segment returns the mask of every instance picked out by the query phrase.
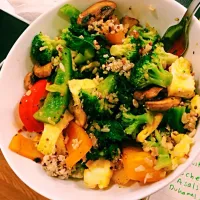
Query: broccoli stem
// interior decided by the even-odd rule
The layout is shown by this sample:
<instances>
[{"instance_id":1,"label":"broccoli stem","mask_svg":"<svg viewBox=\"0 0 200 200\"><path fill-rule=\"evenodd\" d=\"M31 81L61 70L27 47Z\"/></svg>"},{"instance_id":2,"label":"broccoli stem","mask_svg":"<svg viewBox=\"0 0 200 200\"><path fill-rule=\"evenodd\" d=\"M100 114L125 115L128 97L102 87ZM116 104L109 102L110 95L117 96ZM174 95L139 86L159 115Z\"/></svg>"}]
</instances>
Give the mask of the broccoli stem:
<instances>
[{"instance_id":1,"label":"broccoli stem","mask_svg":"<svg viewBox=\"0 0 200 200\"><path fill-rule=\"evenodd\" d=\"M140 125L140 122L137 121L135 122L129 126L124 130L126 134L130 135L134 134L135 135L134 133L137 131Z\"/></svg>"},{"instance_id":2,"label":"broccoli stem","mask_svg":"<svg viewBox=\"0 0 200 200\"><path fill-rule=\"evenodd\" d=\"M125 112L121 115L123 115L123 121L129 123L133 121L137 121L135 120L142 122L140 123L145 123L150 120L150 116L152 116L148 113L145 113L140 115L136 115L136 116L130 113L125 113Z\"/></svg>"}]
</instances>

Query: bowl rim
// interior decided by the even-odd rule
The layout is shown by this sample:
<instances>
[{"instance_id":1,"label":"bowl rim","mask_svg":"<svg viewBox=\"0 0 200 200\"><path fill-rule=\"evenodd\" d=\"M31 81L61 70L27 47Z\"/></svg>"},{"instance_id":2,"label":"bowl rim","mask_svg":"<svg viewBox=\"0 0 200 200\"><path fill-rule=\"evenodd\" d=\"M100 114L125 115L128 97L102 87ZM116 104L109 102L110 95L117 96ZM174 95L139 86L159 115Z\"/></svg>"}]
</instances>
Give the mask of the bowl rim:
<instances>
[{"instance_id":1,"label":"bowl rim","mask_svg":"<svg viewBox=\"0 0 200 200\"><path fill-rule=\"evenodd\" d=\"M160 181L156 183L162 182L159 185L150 187L145 189L145 196L147 196L151 195L160 190L176 179L179 176L190 166L195 159L200 153L200 148L195 154L189 157L183 167L176 174L177 168L172 175L167 177L164 179L162 179L166 181ZM27 27L27 28L20 36L12 47L7 56L0 72L0 80L4 73L5 67L7 65L10 55L15 51L15 47L18 46L26 33L27 32L36 24L40 21L47 15L54 10L58 10L61 6L69 2L67 0L66 1L62 1L46 11L46 12L42 14ZM56 196L52 197L47 191L46 189L36 187L34 184L32 187L31 181L30 183L29 179L24 178L23 174L19 172L16 168L12 167L12 162L6 152L8 150L4 148L0 139L0 148L4 157L9 165L13 171L28 187L32 189L39 194L47 198L57 200ZM177 6L185 12L186 8L182 5L176 1L170 1L171 4ZM140 194L142 195L138 195L138 199L144 198L144 195ZM192 20L198 22L198 19L194 16ZM200 28L200 23L199 25L198 25ZM169 0L164 0L167 1Z\"/></svg>"}]
</instances>

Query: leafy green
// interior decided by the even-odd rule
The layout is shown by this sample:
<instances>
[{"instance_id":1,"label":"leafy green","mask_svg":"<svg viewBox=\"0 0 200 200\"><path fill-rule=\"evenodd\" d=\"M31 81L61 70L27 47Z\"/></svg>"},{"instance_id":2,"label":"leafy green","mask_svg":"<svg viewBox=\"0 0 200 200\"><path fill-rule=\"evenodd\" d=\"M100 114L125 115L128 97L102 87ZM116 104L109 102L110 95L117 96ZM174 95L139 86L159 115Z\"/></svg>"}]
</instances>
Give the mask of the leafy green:
<instances>
[{"instance_id":1,"label":"leafy green","mask_svg":"<svg viewBox=\"0 0 200 200\"><path fill-rule=\"evenodd\" d=\"M83 54L84 54L84 50L88 48L94 48L94 43L93 45L94 38L90 36L87 36L79 37L75 35L71 32L70 31L69 29L64 29L62 33L61 38L66 41L66 44L71 50L81 52Z\"/></svg>"}]
</instances>

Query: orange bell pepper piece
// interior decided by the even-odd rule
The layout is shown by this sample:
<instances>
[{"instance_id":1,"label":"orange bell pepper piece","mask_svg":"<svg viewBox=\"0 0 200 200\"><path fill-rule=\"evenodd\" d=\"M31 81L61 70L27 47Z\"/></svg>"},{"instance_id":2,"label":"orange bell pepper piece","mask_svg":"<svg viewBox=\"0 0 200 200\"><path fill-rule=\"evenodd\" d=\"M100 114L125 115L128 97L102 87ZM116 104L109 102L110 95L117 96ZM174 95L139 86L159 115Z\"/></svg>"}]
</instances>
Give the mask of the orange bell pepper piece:
<instances>
[{"instance_id":1,"label":"orange bell pepper piece","mask_svg":"<svg viewBox=\"0 0 200 200\"><path fill-rule=\"evenodd\" d=\"M160 180L164 178L166 174L165 171L161 170L155 170L154 167L155 166L154 164L155 158L149 153L145 152L141 149L137 148L128 147L123 149L123 156L122 156L124 167L125 172L128 178L132 180L139 181L145 183L155 182Z\"/></svg>"},{"instance_id":2,"label":"orange bell pepper piece","mask_svg":"<svg viewBox=\"0 0 200 200\"><path fill-rule=\"evenodd\" d=\"M123 185L123 186L127 184L130 180L126 174L125 170L122 168L122 169L114 171L112 178L112 180L115 184L122 185Z\"/></svg>"},{"instance_id":3,"label":"orange bell pepper piece","mask_svg":"<svg viewBox=\"0 0 200 200\"><path fill-rule=\"evenodd\" d=\"M125 33L122 31L112 34L110 33L108 33L105 35L106 39L112 44L114 45L117 44L122 44L124 39L125 39Z\"/></svg>"},{"instance_id":4,"label":"orange bell pepper piece","mask_svg":"<svg viewBox=\"0 0 200 200\"><path fill-rule=\"evenodd\" d=\"M71 121L68 126L66 130L67 135L69 139L68 140L66 146L68 152L68 156L66 159L66 163L68 167L72 167L80 160L84 157L91 148L92 146L92 142L88 135L82 127L78 126L75 122Z\"/></svg>"},{"instance_id":5,"label":"orange bell pepper piece","mask_svg":"<svg viewBox=\"0 0 200 200\"><path fill-rule=\"evenodd\" d=\"M23 156L33 160L37 158L43 159L43 154L42 154L37 150L36 146L36 142L32 140L27 138L20 134L16 134L12 139L9 145L10 150L11 150Z\"/></svg>"}]
</instances>

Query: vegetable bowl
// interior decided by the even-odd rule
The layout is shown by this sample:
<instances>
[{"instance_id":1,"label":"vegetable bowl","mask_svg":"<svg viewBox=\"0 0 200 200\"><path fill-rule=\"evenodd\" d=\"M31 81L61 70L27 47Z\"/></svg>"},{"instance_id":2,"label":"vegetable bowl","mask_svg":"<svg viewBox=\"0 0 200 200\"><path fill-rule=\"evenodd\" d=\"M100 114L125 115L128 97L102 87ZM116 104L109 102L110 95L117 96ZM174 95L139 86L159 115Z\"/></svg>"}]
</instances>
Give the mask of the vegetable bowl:
<instances>
[{"instance_id":1,"label":"vegetable bowl","mask_svg":"<svg viewBox=\"0 0 200 200\"><path fill-rule=\"evenodd\" d=\"M163 1L136 1L103 1L87 1L81 2L74 0L59 5L46 13L33 23L22 35L11 50L1 72L0 87L4 92L1 98L1 127L0 141L2 152L15 173L28 185L41 194L51 199L77 199L77 197L103 199L139 199L149 195L165 186L186 169L199 152L199 138L198 123L200 98L198 94L198 60L199 48L197 34L200 30L197 18L193 18L190 34L190 43L188 51L184 57L179 58L175 55L166 53L159 36L184 13L184 8L175 2Z\"/></svg>"}]
</instances>

